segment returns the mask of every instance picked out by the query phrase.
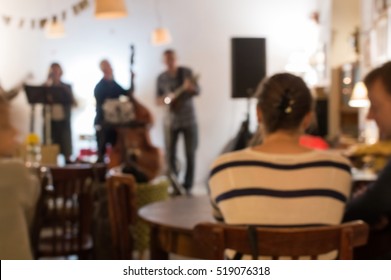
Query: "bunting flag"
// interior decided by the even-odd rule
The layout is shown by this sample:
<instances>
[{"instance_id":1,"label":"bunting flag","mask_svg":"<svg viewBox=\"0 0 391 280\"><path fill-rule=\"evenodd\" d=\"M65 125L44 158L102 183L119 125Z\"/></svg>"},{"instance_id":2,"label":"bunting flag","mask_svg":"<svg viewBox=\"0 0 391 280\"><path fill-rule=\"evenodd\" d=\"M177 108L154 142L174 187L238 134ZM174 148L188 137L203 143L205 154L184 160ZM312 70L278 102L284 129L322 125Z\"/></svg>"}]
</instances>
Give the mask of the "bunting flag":
<instances>
[{"instance_id":1,"label":"bunting flag","mask_svg":"<svg viewBox=\"0 0 391 280\"><path fill-rule=\"evenodd\" d=\"M82 10L86 9L89 5L89 4L88 0L84 0L82 1L78 4L80 9Z\"/></svg>"},{"instance_id":2,"label":"bunting flag","mask_svg":"<svg viewBox=\"0 0 391 280\"><path fill-rule=\"evenodd\" d=\"M62 21L65 21L66 20L67 12L64 10L62 13Z\"/></svg>"},{"instance_id":3,"label":"bunting flag","mask_svg":"<svg viewBox=\"0 0 391 280\"><path fill-rule=\"evenodd\" d=\"M46 18L44 18L40 20L39 23L40 28L43 29L48 21L48 19Z\"/></svg>"},{"instance_id":4,"label":"bunting flag","mask_svg":"<svg viewBox=\"0 0 391 280\"><path fill-rule=\"evenodd\" d=\"M78 4L73 5L73 11L75 15L78 15L80 11L80 3Z\"/></svg>"},{"instance_id":5,"label":"bunting flag","mask_svg":"<svg viewBox=\"0 0 391 280\"><path fill-rule=\"evenodd\" d=\"M3 19L5 24L8 25L10 24L11 18L12 17L3 15Z\"/></svg>"},{"instance_id":6,"label":"bunting flag","mask_svg":"<svg viewBox=\"0 0 391 280\"><path fill-rule=\"evenodd\" d=\"M21 29L25 26L30 26L30 28L34 30L38 25L38 29L43 29L48 22L52 20L60 20L60 18L62 22L67 21L68 9L66 9L55 15L52 15L37 19L38 18L26 19L26 18L3 14L0 13L0 17L2 18L5 25L10 26L14 22L17 27ZM92 0L79 0L77 3L72 5L69 9L74 12L72 13L76 16L78 15L89 7Z\"/></svg>"}]
</instances>

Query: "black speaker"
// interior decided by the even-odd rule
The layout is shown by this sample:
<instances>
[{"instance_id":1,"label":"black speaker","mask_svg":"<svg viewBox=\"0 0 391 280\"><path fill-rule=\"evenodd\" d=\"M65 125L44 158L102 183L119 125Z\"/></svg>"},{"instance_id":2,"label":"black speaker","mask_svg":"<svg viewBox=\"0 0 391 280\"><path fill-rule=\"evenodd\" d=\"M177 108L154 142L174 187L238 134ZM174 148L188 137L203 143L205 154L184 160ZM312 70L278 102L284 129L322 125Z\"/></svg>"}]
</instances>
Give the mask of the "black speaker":
<instances>
[{"instance_id":1,"label":"black speaker","mask_svg":"<svg viewBox=\"0 0 391 280\"><path fill-rule=\"evenodd\" d=\"M255 91L259 83L266 75L266 42L265 38L231 38L232 76L232 92L231 96L234 98L246 98Z\"/></svg>"},{"instance_id":2,"label":"black speaker","mask_svg":"<svg viewBox=\"0 0 391 280\"><path fill-rule=\"evenodd\" d=\"M325 137L328 135L328 99L324 98L320 99L316 99L315 106L315 116L314 123L311 125L306 133L316 136Z\"/></svg>"},{"instance_id":3,"label":"black speaker","mask_svg":"<svg viewBox=\"0 0 391 280\"><path fill-rule=\"evenodd\" d=\"M328 132L328 100L326 99L317 99L316 101L316 105L315 110L316 110L317 130L317 135L323 137L327 136Z\"/></svg>"}]
</instances>

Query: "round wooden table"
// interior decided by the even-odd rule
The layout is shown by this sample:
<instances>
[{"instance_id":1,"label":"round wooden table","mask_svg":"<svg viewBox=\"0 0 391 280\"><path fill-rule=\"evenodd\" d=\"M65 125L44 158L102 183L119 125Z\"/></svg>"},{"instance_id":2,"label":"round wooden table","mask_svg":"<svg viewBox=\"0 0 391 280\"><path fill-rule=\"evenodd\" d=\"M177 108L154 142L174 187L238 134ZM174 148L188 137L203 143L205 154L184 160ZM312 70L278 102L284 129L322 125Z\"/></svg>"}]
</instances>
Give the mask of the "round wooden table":
<instances>
[{"instance_id":1,"label":"round wooden table","mask_svg":"<svg viewBox=\"0 0 391 280\"><path fill-rule=\"evenodd\" d=\"M148 223L151 227L150 255L151 259L159 260L168 259L168 254L173 253L194 258L208 258L208 252L202 251L193 238L193 229L199 222L216 222L212 215L212 208L208 196L181 196L172 198L168 200L154 203L145 206L140 209L138 213L140 217Z\"/></svg>"},{"instance_id":2,"label":"round wooden table","mask_svg":"<svg viewBox=\"0 0 391 280\"><path fill-rule=\"evenodd\" d=\"M151 259L158 259L156 260L168 259L168 254L173 253L189 257L203 259L208 257L208 252L203 251L193 238L193 229L198 223L205 222L217 222L212 215L212 208L209 197L205 196L181 196L172 198L168 200L149 204L141 208L138 212L139 216L151 226L150 255ZM375 180L375 176L370 176L364 175L359 172L355 172L353 178L353 182L360 182L364 180L368 182Z\"/></svg>"}]
</instances>

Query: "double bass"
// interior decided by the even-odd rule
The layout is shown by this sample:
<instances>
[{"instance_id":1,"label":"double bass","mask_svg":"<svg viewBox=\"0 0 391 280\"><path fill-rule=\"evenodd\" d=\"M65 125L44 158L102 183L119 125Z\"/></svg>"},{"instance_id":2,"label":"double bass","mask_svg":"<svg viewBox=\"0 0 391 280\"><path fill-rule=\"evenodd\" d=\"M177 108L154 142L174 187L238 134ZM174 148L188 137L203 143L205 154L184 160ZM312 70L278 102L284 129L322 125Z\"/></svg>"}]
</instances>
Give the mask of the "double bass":
<instances>
[{"instance_id":1,"label":"double bass","mask_svg":"<svg viewBox=\"0 0 391 280\"><path fill-rule=\"evenodd\" d=\"M135 89L134 82L134 73L133 69L134 61L134 46L131 45L130 71L131 75L131 85L128 94L129 101L133 104L135 119L130 123L117 127L117 140L109 156L110 160L108 167L110 168L118 166L123 166L123 172L133 174L137 182L147 182L155 178L161 173L163 165L163 156L160 150L152 144L149 133L149 129L153 124L153 118L151 112L135 98L134 93Z\"/></svg>"}]
</instances>

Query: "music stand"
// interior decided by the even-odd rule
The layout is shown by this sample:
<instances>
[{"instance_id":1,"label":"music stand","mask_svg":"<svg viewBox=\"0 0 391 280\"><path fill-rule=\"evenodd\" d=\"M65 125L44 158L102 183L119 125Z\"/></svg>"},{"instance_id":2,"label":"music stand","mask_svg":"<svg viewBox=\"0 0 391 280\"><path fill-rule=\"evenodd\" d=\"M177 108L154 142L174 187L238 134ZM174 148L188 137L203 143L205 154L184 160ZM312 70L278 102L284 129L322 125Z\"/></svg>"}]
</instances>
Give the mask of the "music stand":
<instances>
[{"instance_id":1,"label":"music stand","mask_svg":"<svg viewBox=\"0 0 391 280\"><path fill-rule=\"evenodd\" d=\"M24 87L29 104L33 105L38 104L50 105L55 104L72 104L72 97L68 94L64 94L65 88L60 86L33 86L25 85Z\"/></svg>"},{"instance_id":2,"label":"music stand","mask_svg":"<svg viewBox=\"0 0 391 280\"><path fill-rule=\"evenodd\" d=\"M24 87L28 102L32 107L31 113L30 132L34 132L35 114L35 104L44 104L45 120L45 143L49 145L52 143L51 137L51 128L50 123L51 117L50 106L54 104L72 104L72 96L65 93L66 89L60 86L36 86L24 85Z\"/></svg>"}]
</instances>

